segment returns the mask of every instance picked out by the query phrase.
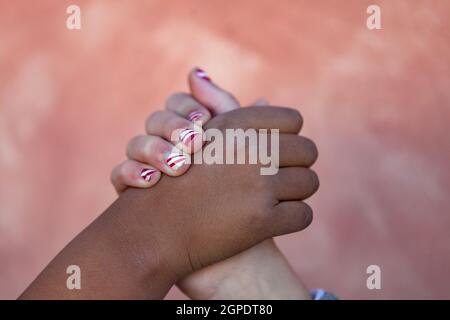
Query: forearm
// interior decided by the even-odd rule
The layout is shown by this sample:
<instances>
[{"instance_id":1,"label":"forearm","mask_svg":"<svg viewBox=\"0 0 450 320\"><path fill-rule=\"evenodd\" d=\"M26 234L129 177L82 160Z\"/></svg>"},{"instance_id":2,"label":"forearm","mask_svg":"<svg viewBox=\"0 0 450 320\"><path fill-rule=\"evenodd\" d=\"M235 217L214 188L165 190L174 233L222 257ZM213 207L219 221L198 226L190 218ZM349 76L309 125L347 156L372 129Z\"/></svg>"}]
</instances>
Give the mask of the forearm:
<instances>
[{"instance_id":1,"label":"forearm","mask_svg":"<svg viewBox=\"0 0 450 320\"><path fill-rule=\"evenodd\" d=\"M91 224L70 242L50 263L20 297L20 299L156 299L163 298L172 285L176 280L174 274L170 273L164 264L164 259L159 249L140 236L141 230L135 215L143 209L135 199L139 196L138 192L131 190L122 196L106 210ZM66 271L69 265L76 265L80 267L81 273L81 289L68 290L66 283L69 276Z\"/></svg>"},{"instance_id":2,"label":"forearm","mask_svg":"<svg viewBox=\"0 0 450 320\"><path fill-rule=\"evenodd\" d=\"M296 299L301 300L310 299L309 293L303 285L281 252L277 247L272 239L270 239L251 248L247 258L249 263L243 265L244 268L238 273L239 277L235 278L225 278L222 284L214 294L212 299L275 299Z\"/></svg>"},{"instance_id":3,"label":"forearm","mask_svg":"<svg viewBox=\"0 0 450 320\"><path fill-rule=\"evenodd\" d=\"M289 264L272 239L263 242L239 254L221 262L221 268L213 265L199 271L182 280L178 284L183 291L189 296L194 299L295 299L303 300L310 299L309 293L300 281L294 271ZM210 272L211 268L215 268L214 272Z\"/></svg>"}]
</instances>

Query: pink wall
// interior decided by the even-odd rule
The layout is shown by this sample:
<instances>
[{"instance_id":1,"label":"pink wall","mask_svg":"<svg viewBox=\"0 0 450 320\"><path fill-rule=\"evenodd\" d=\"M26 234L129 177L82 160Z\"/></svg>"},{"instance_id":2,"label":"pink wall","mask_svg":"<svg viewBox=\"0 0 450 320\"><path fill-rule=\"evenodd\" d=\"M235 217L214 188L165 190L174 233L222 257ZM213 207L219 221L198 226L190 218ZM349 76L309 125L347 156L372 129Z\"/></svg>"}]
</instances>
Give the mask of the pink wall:
<instances>
[{"instance_id":1,"label":"pink wall","mask_svg":"<svg viewBox=\"0 0 450 320\"><path fill-rule=\"evenodd\" d=\"M279 238L279 244L300 276L312 287L326 287L344 298L450 298L450 229L449 172L450 146L448 128L450 117L450 3L446 0L269 1L265 0L241 1L238 7L230 1L38 1L0 1L0 298L15 298L58 251L116 197L109 180L110 169L123 158L125 144L132 135L142 132L145 116L162 106L166 96L175 91L186 90L185 76L192 66L199 65L208 71L216 82L229 89L245 104L260 96L266 97L274 104L298 107L305 119L304 133L317 141L321 156L315 168L321 177L321 190L310 201L315 210L315 221L307 231ZM82 30L72 32L65 27L66 7L74 2L82 9ZM382 9L383 30L369 31L366 27L366 9L369 4L379 4ZM382 291L369 291L366 287L366 266L377 263L382 269ZM172 291L169 297L182 297L178 291Z\"/></svg>"}]
</instances>

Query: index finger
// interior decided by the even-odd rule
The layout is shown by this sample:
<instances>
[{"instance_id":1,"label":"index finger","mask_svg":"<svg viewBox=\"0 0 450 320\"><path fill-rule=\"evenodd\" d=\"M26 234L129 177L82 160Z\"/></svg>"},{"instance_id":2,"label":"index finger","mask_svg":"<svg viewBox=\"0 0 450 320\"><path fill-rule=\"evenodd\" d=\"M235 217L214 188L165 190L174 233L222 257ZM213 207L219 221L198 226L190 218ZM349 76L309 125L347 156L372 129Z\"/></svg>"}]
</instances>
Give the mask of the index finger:
<instances>
[{"instance_id":1,"label":"index finger","mask_svg":"<svg viewBox=\"0 0 450 320\"><path fill-rule=\"evenodd\" d=\"M245 129L251 128L258 129L279 129L281 133L285 133L298 134L303 124L303 119L300 113L295 109L283 107L265 106L251 106L230 111L217 116L208 122L205 128L234 129L240 128Z\"/></svg>"}]
</instances>

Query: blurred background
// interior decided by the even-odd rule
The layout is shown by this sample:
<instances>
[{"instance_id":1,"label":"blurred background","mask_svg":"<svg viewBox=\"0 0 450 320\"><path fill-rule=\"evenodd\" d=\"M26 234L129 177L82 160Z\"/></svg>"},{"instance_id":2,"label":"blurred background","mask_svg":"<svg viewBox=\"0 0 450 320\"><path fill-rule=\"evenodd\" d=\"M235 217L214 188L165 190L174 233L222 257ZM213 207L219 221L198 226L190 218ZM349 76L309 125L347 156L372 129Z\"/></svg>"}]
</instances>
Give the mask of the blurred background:
<instances>
[{"instance_id":1,"label":"blurred background","mask_svg":"<svg viewBox=\"0 0 450 320\"><path fill-rule=\"evenodd\" d=\"M317 142L321 156L315 167L321 179L321 189L309 202L315 210L315 219L311 227L300 233L279 238L278 243L298 274L309 287L323 287L347 299L450 298L450 175L449 171L450 147L448 128L450 117L450 3L446 0L396 0L238 1L104 1L98 0L50 1L0 0L0 299L15 299L64 245L113 201L116 195L109 181L110 170L125 157L125 145L133 135L144 132L144 120L149 113L162 108L166 97L173 92L187 90L186 75L192 67L199 66L206 70L215 82L234 93L244 105L261 96L275 104L296 107L306 120L303 133ZM371 3L381 6L382 30L368 30L366 9ZM368 290L366 268L373 264L380 265L382 274L382 290ZM81 7L81 30L68 30L66 9L71 3ZM177 289L173 289L167 298L184 298Z\"/></svg>"}]
</instances>

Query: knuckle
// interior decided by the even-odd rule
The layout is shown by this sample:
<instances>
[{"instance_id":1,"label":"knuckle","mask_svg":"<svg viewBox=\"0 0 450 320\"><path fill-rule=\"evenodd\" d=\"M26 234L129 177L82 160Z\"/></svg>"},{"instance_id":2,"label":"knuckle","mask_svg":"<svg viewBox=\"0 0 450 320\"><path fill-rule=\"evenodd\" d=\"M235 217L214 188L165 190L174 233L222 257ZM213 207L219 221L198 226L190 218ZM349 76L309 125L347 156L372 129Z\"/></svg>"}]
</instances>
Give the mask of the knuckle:
<instances>
[{"instance_id":1,"label":"knuckle","mask_svg":"<svg viewBox=\"0 0 450 320\"><path fill-rule=\"evenodd\" d=\"M120 165L118 165L114 167L110 174L110 182L114 185L116 181L118 176L120 175L119 171L120 169Z\"/></svg>"},{"instance_id":2,"label":"knuckle","mask_svg":"<svg viewBox=\"0 0 450 320\"><path fill-rule=\"evenodd\" d=\"M137 151L142 154L144 159L149 163L154 159L154 154L157 152L159 143L155 141L148 139L143 139L141 144L139 145L139 149L141 150Z\"/></svg>"},{"instance_id":3,"label":"knuckle","mask_svg":"<svg viewBox=\"0 0 450 320\"><path fill-rule=\"evenodd\" d=\"M312 223L313 219L313 211L311 207L307 204L303 202L302 201L303 206L302 217L301 225L301 229L305 229L306 228Z\"/></svg>"},{"instance_id":4,"label":"knuckle","mask_svg":"<svg viewBox=\"0 0 450 320\"><path fill-rule=\"evenodd\" d=\"M308 227L311 223L313 219L313 212L310 206L303 202L301 202L294 208L293 206L292 210L293 210L291 215L289 215L289 219L288 223L292 229L291 231L300 231Z\"/></svg>"},{"instance_id":5,"label":"knuckle","mask_svg":"<svg viewBox=\"0 0 450 320\"><path fill-rule=\"evenodd\" d=\"M118 175L122 181L126 181L125 180L130 177L130 171L127 165L127 162L125 162L121 164L118 169Z\"/></svg>"},{"instance_id":6,"label":"knuckle","mask_svg":"<svg viewBox=\"0 0 450 320\"><path fill-rule=\"evenodd\" d=\"M139 135L137 136L136 136L130 140L128 149L127 150L128 157L133 160L140 160L136 158L141 158L146 160L147 161L151 159L151 156L153 152L154 146L154 144L150 138L149 140L149 136L143 135Z\"/></svg>"},{"instance_id":7,"label":"knuckle","mask_svg":"<svg viewBox=\"0 0 450 320\"><path fill-rule=\"evenodd\" d=\"M265 221L273 216L273 207L274 203L267 200L262 202L264 202L264 204L259 208L261 215L260 213L261 219L263 219ZM276 200L274 196L274 201Z\"/></svg>"},{"instance_id":8,"label":"knuckle","mask_svg":"<svg viewBox=\"0 0 450 320\"><path fill-rule=\"evenodd\" d=\"M248 215L246 223L249 226L254 230L262 230L267 225L267 221L269 216L269 213L267 208L263 208L263 209L256 210L250 214Z\"/></svg>"},{"instance_id":9,"label":"knuckle","mask_svg":"<svg viewBox=\"0 0 450 320\"><path fill-rule=\"evenodd\" d=\"M149 159L149 163L152 163L152 159L153 160L158 162L163 161L163 157L165 153L172 151L175 149L178 150L178 149L168 142L159 137L152 137L152 138L149 142L147 148L147 158Z\"/></svg>"},{"instance_id":10,"label":"knuckle","mask_svg":"<svg viewBox=\"0 0 450 320\"><path fill-rule=\"evenodd\" d=\"M186 98L190 96L186 93L182 92L176 92L168 97L166 100L166 107L167 105L168 109L171 109L177 106L177 105L180 101L181 100Z\"/></svg>"},{"instance_id":11,"label":"knuckle","mask_svg":"<svg viewBox=\"0 0 450 320\"><path fill-rule=\"evenodd\" d=\"M151 129L152 126L155 121L159 117L165 112L163 111L158 111L151 113L147 118L145 124L146 124L146 128Z\"/></svg>"},{"instance_id":12,"label":"knuckle","mask_svg":"<svg viewBox=\"0 0 450 320\"><path fill-rule=\"evenodd\" d=\"M230 93L226 91L221 91L222 97L224 101L234 101L232 102L236 101L236 98Z\"/></svg>"},{"instance_id":13,"label":"knuckle","mask_svg":"<svg viewBox=\"0 0 450 320\"><path fill-rule=\"evenodd\" d=\"M137 135L133 137L129 140L127 147L127 154L129 155L131 150L135 148L138 148L140 144L143 139L144 135Z\"/></svg>"},{"instance_id":14,"label":"knuckle","mask_svg":"<svg viewBox=\"0 0 450 320\"><path fill-rule=\"evenodd\" d=\"M168 121L166 128L167 127L169 131L168 133L171 134L175 130L192 126L191 122L183 118L177 116L172 118Z\"/></svg>"},{"instance_id":15,"label":"knuckle","mask_svg":"<svg viewBox=\"0 0 450 320\"><path fill-rule=\"evenodd\" d=\"M289 118L291 119L294 129L298 132L302 128L303 122L303 118L299 111L295 109L287 109L287 111L289 114Z\"/></svg>"},{"instance_id":16,"label":"knuckle","mask_svg":"<svg viewBox=\"0 0 450 320\"><path fill-rule=\"evenodd\" d=\"M309 182L313 190L313 192L315 192L319 189L320 183L319 177L318 176L316 172L312 170L308 170L309 172Z\"/></svg>"},{"instance_id":17,"label":"knuckle","mask_svg":"<svg viewBox=\"0 0 450 320\"><path fill-rule=\"evenodd\" d=\"M271 176L259 175L256 183L256 187L261 195L262 195L266 198L270 198L275 197L276 187L274 183L272 181Z\"/></svg>"},{"instance_id":18,"label":"knuckle","mask_svg":"<svg viewBox=\"0 0 450 320\"><path fill-rule=\"evenodd\" d=\"M307 138L305 138L305 145L306 153L307 151L310 158L310 161L311 165L315 163L317 160L319 155L317 146L316 145L311 139Z\"/></svg>"},{"instance_id":19,"label":"knuckle","mask_svg":"<svg viewBox=\"0 0 450 320\"><path fill-rule=\"evenodd\" d=\"M215 117L208 122L207 127L208 128L215 128L223 131L224 130L230 126L230 115L225 113L226 114L220 114Z\"/></svg>"}]
</instances>

